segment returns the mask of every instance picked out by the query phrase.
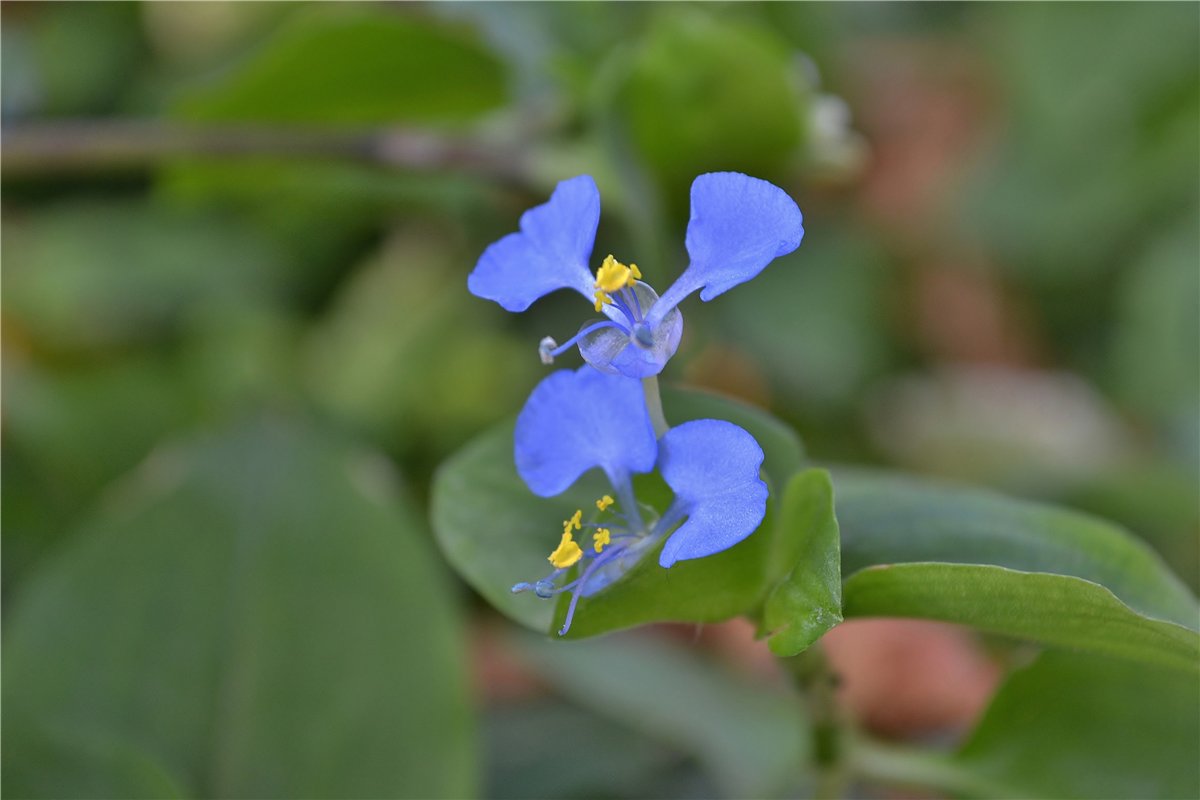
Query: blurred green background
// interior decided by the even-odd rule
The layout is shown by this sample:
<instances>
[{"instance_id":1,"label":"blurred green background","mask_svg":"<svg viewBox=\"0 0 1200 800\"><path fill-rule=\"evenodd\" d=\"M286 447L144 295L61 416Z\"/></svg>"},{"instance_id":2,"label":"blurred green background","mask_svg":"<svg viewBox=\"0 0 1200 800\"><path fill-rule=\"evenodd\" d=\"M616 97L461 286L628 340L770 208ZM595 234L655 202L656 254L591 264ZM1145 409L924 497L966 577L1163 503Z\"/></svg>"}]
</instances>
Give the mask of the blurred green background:
<instances>
[{"instance_id":1,"label":"blurred green background","mask_svg":"<svg viewBox=\"0 0 1200 800\"><path fill-rule=\"evenodd\" d=\"M1144 537L1195 590L1200 583L1200 6L1184 5L403 4L175 3L3 4L3 456L4 792L13 796L365 796L612 797L758 796L805 786L793 769L801 727L785 713L789 692L742 629L672 630L557 649L514 635L439 561L424 520L428 483L441 460L490 424L513 414L544 371L534 353L543 334L564 338L579 325L578 300L553 296L519 317L466 293L466 277L481 251L567 176L592 173L605 202L596 251L635 261L660 289L683 267L688 185L702 171L738 169L784 186L806 214L801 248L711 305L689 300L685 341L664 378L742 396L794 423L817 460L878 464L967 481L1100 513ZM845 699L865 727L904 739L952 743L970 724L997 677L990 649L954 631L950 655L932 656L950 631L903 637L934 673L973 664L972 701L912 679L875 698L869 690L879 650L832 649L852 678ZM1074 666L1058 663L1016 689L1058 697ZM1027 792L1089 795L1091 784L1033 783ZM664 668L687 708L657 703ZM914 710L944 701L953 710L933 719Z\"/></svg>"}]
</instances>

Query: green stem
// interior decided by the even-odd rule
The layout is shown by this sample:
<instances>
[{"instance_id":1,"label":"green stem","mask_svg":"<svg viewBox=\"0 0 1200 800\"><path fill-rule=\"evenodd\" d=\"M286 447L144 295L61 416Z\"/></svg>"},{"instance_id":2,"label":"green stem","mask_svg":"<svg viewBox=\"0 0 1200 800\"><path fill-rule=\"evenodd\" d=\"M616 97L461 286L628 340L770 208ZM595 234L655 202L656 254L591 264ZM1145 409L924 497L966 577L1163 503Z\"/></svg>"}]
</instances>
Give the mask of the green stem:
<instances>
[{"instance_id":1,"label":"green stem","mask_svg":"<svg viewBox=\"0 0 1200 800\"><path fill-rule=\"evenodd\" d=\"M654 428L655 436L659 438L668 431L670 427L665 418L657 376L651 376L642 380L643 390L647 409Z\"/></svg>"},{"instance_id":2,"label":"green stem","mask_svg":"<svg viewBox=\"0 0 1200 800\"><path fill-rule=\"evenodd\" d=\"M816 777L813 797L824 799L843 797L847 788L846 743L844 720L836 700L836 679L819 644L815 644L799 655L783 660L803 698L810 723L812 736L811 766Z\"/></svg>"}]
</instances>

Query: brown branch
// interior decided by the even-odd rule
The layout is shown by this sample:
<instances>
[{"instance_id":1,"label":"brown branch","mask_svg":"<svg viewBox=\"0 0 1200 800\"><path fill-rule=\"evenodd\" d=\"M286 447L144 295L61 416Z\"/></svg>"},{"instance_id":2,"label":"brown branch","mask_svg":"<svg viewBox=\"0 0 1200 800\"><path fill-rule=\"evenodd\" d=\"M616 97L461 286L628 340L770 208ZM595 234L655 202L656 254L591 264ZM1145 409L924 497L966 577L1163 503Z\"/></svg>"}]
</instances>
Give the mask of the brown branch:
<instances>
[{"instance_id":1,"label":"brown branch","mask_svg":"<svg viewBox=\"0 0 1200 800\"><path fill-rule=\"evenodd\" d=\"M150 170L170 160L256 158L347 161L409 171L432 172L442 171L463 172L519 184L528 183L528 170L522 156L510 146L491 145L479 139L397 128L351 131L296 127L252 125L190 125L152 121L73 120L73 121L7 124L0 131L0 172L5 177L57 174Z\"/></svg>"}]
</instances>

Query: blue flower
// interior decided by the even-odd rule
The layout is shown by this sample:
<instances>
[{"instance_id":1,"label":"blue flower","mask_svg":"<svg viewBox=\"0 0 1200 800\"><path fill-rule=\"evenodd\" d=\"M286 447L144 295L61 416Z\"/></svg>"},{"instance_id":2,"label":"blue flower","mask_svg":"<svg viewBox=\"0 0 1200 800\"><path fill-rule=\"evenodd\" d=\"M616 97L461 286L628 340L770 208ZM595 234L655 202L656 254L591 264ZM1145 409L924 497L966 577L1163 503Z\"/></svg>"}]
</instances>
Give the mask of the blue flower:
<instances>
[{"instance_id":1,"label":"blue flower","mask_svg":"<svg viewBox=\"0 0 1200 800\"><path fill-rule=\"evenodd\" d=\"M584 473L597 467L606 474L616 497L606 494L595 501L596 510L585 523L582 508L565 521L558 546L548 558L554 570L536 583L518 583L513 592L531 590L546 599L568 591L573 594L561 635L569 629L579 597L591 596L620 578L666 536L658 561L665 569L683 560L705 557L728 549L753 533L765 515L767 488L759 476L764 453L751 435L733 423L709 419L690 421L669 429L656 441L639 380L604 373L585 366L577 370L553 372L536 387L519 416L514 433L517 472L536 495L550 497L565 491ZM651 471L656 465L675 498L661 514L636 502L632 475ZM577 542L576 534L586 530L590 538ZM578 576L568 580L569 571L578 566Z\"/></svg>"},{"instance_id":2,"label":"blue flower","mask_svg":"<svg viewBox=\"0 0 1200 800\"><path fill-rule=\"evenodd\" d=\"M509 311L524 311L534 300L559 289L572 289L583 295L605 319L587 324L562 347L548 336L538 348L546 364L576 343L586 361L602 371L640 379L657 375L677 349L682 332L682 318L676 306L696 290L704 302L757 275L773 260L797 249L803 236L802 213L786 193L767 181L732 172L701 174L691 186L691 214L685 238L690 264L661 297L641 279L642 273L635 263L623 264L609 254L593 276L589 266L600 213L599 193L591 176L582 175L559 183L548 202L522 214L519 232L509 234L487 248L467 280L471 293L496 302Z\"/></svg>"}]
</instances>

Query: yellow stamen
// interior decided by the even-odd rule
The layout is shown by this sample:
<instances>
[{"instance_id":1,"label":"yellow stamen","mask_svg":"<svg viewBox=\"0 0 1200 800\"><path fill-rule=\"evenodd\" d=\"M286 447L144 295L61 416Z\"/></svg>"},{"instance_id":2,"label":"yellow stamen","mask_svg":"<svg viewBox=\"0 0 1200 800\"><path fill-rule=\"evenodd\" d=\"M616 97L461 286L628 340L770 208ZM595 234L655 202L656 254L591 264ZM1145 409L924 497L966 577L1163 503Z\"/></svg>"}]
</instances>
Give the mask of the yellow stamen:
<instances>
[{"instance_id":1,"label":"yellow stamen","mask_svg":"<svg viewBox=\"0 0 1200 800\"><path fill-rule=\"evenodd\" d=\"M627 265L620 263L610 253L604 260L597 272L594 285L596 302L595 307L596 311L601 311L603 305L612 302L608 295L628 287L631 288L642 275L636 264Z\"/></svg>"},{"instance_id":2,"label":"yellow stamen","mask_svg":"<svg viewBox=\"0 0 1200 800\"><path fill-rule=\"evenodd\" d=\"M573 539L569 532L564 532L560 543L555 551L548 556L548 561L557 569L567 568L575 564L582 556L582 549Z\"/></svg>"},{"instance_id":3,"label":"yellow stamen","mask_svg":"<svg viewBox=\"0 0 1200 800\"><path fill-rule=\"evenodd\" d=\"M595 501L596 506L599 511L603 511L615 503L614 499L610 495L605 495Z\"/></svg>"},{"instance_id":4,"label":"yellow stamen","mask_svg":"<svg viewBox=\"0 0 1200 800\"><path fill-rule=\"evenodd\" d=\"M563 521L563 534L569 536L572 530L580 530L581 528L582 510L577 509L570 519Z\"/></svg>"},{"instance_id":5,"label":"yellow stamen","mask_svg":"<svg viewBox=\"0 0 1200 800\"><path fill-rule=\"evenodd\" d=\"M610 543L610 531L605 528L598 528L595 532L593 537L594 541L594 549L597 554L601 553L604 547Z\"/></svg>"},{"instance_id":6,"label":"yellow stamen","mask_svg":"<svg viewBox=\"0 0 1200 800\"><path fill-rule=\"evenodd\" d=\"M594 287L606 293L615 292L631 284L634 278L631 268L619 262L610 254L605 259L597 272Z\"/></svg>"}]
</instances>

